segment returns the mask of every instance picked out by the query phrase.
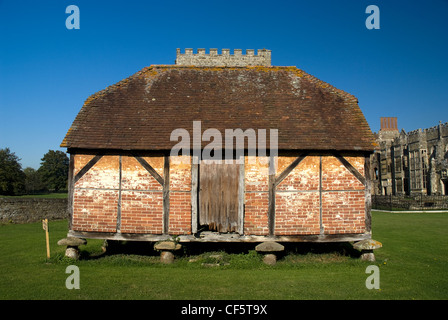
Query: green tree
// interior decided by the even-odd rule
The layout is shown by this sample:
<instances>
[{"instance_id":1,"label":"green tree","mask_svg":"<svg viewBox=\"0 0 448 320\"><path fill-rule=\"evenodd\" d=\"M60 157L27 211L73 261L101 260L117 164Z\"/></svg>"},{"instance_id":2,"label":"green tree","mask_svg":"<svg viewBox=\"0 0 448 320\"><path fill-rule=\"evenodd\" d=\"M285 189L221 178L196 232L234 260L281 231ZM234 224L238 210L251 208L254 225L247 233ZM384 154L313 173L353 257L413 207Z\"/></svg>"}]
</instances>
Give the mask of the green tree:
<instances>
[{"instance_id":1,"label":"green tree","mask_svg":"<svg viewBox=\"0 0 448 320\"><path fill-rule=\"evenodd\" d=\"M47 188L54 191L65 190L67 189L67 185L69 165L69 159L64 152L60 151L49 150L44 156L41 160L41 165L37 172L42 176L42 180Z\"/></svg>"},{"instance_id":2,"label":"green tree","mask_svg":"<svg viewBox=\"0 0 448 320\"><path fill-rule=\"evenodd\" d=\"M16 156L15 153L11 152L9 148L0 149L0 194L7 195L16 195L22 193L24 190L25 179L25 175L21 167L20 161L21 159Z\"/></svg>"},{"instance_id":3,"label":"green tree","mask_svg":"<svg viewBox=\"0 0 448 320\"><path fill-rule=\"evenodd\" d=\"M26 176L25 183L25 190L27 194L34 194L37 192L41 192L45 190L45 185L42 180L41 174L36 170L34 168L28 167L23 170Z\"/></svg>"}]
</instances>

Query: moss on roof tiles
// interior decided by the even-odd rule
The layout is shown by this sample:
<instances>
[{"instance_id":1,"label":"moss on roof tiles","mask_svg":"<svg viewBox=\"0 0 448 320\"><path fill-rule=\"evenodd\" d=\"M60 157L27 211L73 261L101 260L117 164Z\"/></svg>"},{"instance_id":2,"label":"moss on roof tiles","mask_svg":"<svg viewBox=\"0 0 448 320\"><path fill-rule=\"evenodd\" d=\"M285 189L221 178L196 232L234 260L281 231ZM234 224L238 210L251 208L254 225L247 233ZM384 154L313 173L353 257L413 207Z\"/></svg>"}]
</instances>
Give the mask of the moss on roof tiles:
<instances>
[{"instance_id":1,"label":"moss on roof tiles","mask_svg":"<svg viewBox=\"0 0 448 320\"><path fill-rule=\"evenodd\" d=\"M373 135L359 107L356 97L325 82L295 67L208 67L165 65L153 65L143 69L131 76L90 96L85 103L60 146L71 148L82 148L87 145L92 148L157 149L170 149L169 133L176 128L190 128L194 119L234 129L245 126L241 129L277 126L279 131L279 145L291 149L321 149L344 148L350 150L373 150ZM118 132L129 125L141 135L138 139L132 138L132 134L123 133L118 138ZM310 92L297 91L292 94L295 89L291 81L291 75L301 79L301 86ZM313 128L310 122L320 118L321 127ZM283 134L283 132L298 132L299 138ZM290 121L278 121L280 119L292 116ZM306 136L306 129L317 137ZM101 125L93 124L93 120L101 121ZM254 80L264 84L256 87ZM271 109L268 103L275 103L275 108ZM89 132L87 144L84 132ZM109 113L113 109L115 120ZM330 96L341 98L339 102ZM242 82L237 85L238 76ZM335 117L328 117L329 111ZM173 74L172 70L181 72Z\"/></svg>"}]
</instances>

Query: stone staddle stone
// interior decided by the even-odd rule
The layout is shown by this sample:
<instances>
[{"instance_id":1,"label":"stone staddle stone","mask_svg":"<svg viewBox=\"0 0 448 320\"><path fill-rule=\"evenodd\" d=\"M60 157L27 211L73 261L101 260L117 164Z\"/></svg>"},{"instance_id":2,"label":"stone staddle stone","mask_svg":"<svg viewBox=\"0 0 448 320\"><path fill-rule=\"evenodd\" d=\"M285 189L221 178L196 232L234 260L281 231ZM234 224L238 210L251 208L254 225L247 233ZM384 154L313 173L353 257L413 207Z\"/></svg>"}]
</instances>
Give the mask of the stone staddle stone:
<instances>
[{"instance_id":1,"label":"stone staddle stone","mask_svg":"<svg viewBox=\"0 0 448 320\"><path fill-rule=\"evenodd\" d=\"M382 243L372 239L367 239L355 243L353 246L355 249L362 250L372 250L377 249L382 247Z\"/></svg>"},{"instance_id":2,"label":"stone staddle stone","mask_svg":"<svg viewBox=\"0 0 448 320\"><path fill-rule=\"evenodd\" d=\"M375 256L372 249L371 251L368 250L364 250L366 251L363 251L360 258L362 261L366 261L375 262L376 260Z\"/></svg>"},{"instance_id":3,"label":"stone staddle stone","mask_svg":"<svg viewBox=\"0 0 448 320\"><path fill-rule=\"evenodd\" d=\"M277 260L276 255L274 254L266 254L263 259L263 262L268 265L275 265Z\"/></svg>"},{"instance_id":4,"label":"stone staddle stone","mask_svg":"<svg viewBox=\"0 0 448 320\"><path fill-rule=\"evenodd\" d=\"M382 247L381 243L375 240L371 239L367 239L354 243L353 247L358 250L361 250L361 254L360 259L364 261L368 261L373 262L376 260L373 251L374 250Z\"/></svg>"},{"instance_id":5,"label":"stone staddle stone","mask_svg":"<svg viewBox=\"0 0 448 320\"><path fill-rule=\"evenodd\" d=\"M154 245L154 249L160 251L173 251L181 249L182 247L183 246L178 243L176 243L172 241L161 241L163 242L159 242Z\"/></svg>"},{"instance_id":6,"label":"stone staddle stone","mask_svg":"<svg viewBox=\"0 0 448 320\"><path fill-rule=\"evenodd\" d=\"M65 256L72 259L77 260L79 259L80 255L80 253L78 247L72 247L68 246L65 252Z\"/></svg>"},{"instance_id":7,"label":"stone staddle stone","mask_svg":"<svg viewBox=\"0 0 448 320\"><path fill-rule=\"evenodd\" d=\"M284 250L284 246L276 242L272 241L268 241L260 244L255 247L256 252L266 253L263 259L263 262L268 265L275 265L277 260L277 258L275 254Z\"/></svg>"},{"instance_id":8,"label":"stone staddle stone","mask_svg":"<svg viewBox=\"0 0 448 320\"><path fill-rule=\"evenodd\" d=\"M62 239L57 242L58 245L63 246L77 247L81 245L84 245L88 242L84 239L73 237L68 237L63 239Z\"/></svg>"},{"instance_id":9,"label":"stone staddle stone","mask_svg":"<svg viewBox=\"0 0 448 320\"><path fill-rule=\"evenodd\" d=\"M272 241L267 241L269 242L264 242L256 246L255 249L258 252L280 252L284 250L284 246L276 242Z\"/></svg>"},{"instance_id":10,"label":"stone staddle stone","mask_svg":"<svg viewBox=\"0 0 448 320\"><path fill-rule=\"evenodd\" d=\"M162 251L160 256L161 262L165 264L169 264L173 263L174 260L174 256L172 252L168 251Z\"/></svg>"}]
</instances>

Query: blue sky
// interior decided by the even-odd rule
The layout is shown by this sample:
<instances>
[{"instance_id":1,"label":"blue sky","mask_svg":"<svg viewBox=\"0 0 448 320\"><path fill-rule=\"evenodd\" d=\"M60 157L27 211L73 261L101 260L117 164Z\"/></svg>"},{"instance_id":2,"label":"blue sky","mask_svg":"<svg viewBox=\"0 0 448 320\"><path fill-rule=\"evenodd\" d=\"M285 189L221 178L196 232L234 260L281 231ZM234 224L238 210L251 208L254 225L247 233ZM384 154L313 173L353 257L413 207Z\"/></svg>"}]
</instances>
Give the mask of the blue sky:
<instances>
[{"instance_id":1,"label":"blue sky","mask_svg":"<svg viewBox=\"0 0 448 320\"><path fill-rule=\"evenodd\" d=\"M448 0L416 1L381 0L299 1L134 1L85 1L81 0L35 1L0 0L0 148L9 147L21 160L22 167L39 167L41 158L49 149L67 151L58 147L87 97L117 82L152 64L174 64L176 48L209 48L250 49L272 49L272 65L295 66L331 84L356 96L372 131L378 131L381 116L398 117L398 127L407 131L434 126L448 119ZM68 30L65 25L67 5L78 5L80 12L80 30ZM368 30L364 24L367 18L366 7L372 4L380 8L380 30Z\"/></svg>"}]
</instances>

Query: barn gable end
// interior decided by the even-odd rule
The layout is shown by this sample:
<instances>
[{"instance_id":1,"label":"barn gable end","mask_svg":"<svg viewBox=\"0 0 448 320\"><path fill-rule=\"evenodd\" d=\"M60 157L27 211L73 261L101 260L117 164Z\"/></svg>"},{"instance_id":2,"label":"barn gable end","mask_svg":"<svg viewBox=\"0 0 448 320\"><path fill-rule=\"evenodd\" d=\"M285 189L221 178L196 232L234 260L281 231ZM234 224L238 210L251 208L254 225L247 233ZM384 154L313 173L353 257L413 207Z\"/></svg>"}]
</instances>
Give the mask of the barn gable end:
<instances>
[{"instance_id":1,"label":"barn gable end","mask_svg":"<svg viewBox=\"0 0 448 320\"><path fill-rule=\"evenodd\" d=\"M149 67L88 98L61 144L71 154L69 196L70 236L90 238L157 241L177 236L182 241L263 241L267 239L279 241L342 241L370 239L370 171L368 159L373 150L373 135L354 97L294 67L270 67L270 51L260 51L262 64L258 66L250 51L247 65L220 65L212 56L213 65L192 66L182 57L183 65ZM195 161L193 138L186 142L192 151L182 157L170 153L177 142L170 137L175 129L183 129L192 138L194 121L201 121L201 134L209 129L224 133L226 129L257 130L278 130L278 149L270 154L251 153L246 142L242 150L243 158L233 165L218 167ZM210 141L203 139L199 142L200 152ZM224 142L216 148L223 150L227 147ZM267 134L266 147L272 142ZM274 171L268 169L275 162Z\"/></svg>"}]
</instances>

